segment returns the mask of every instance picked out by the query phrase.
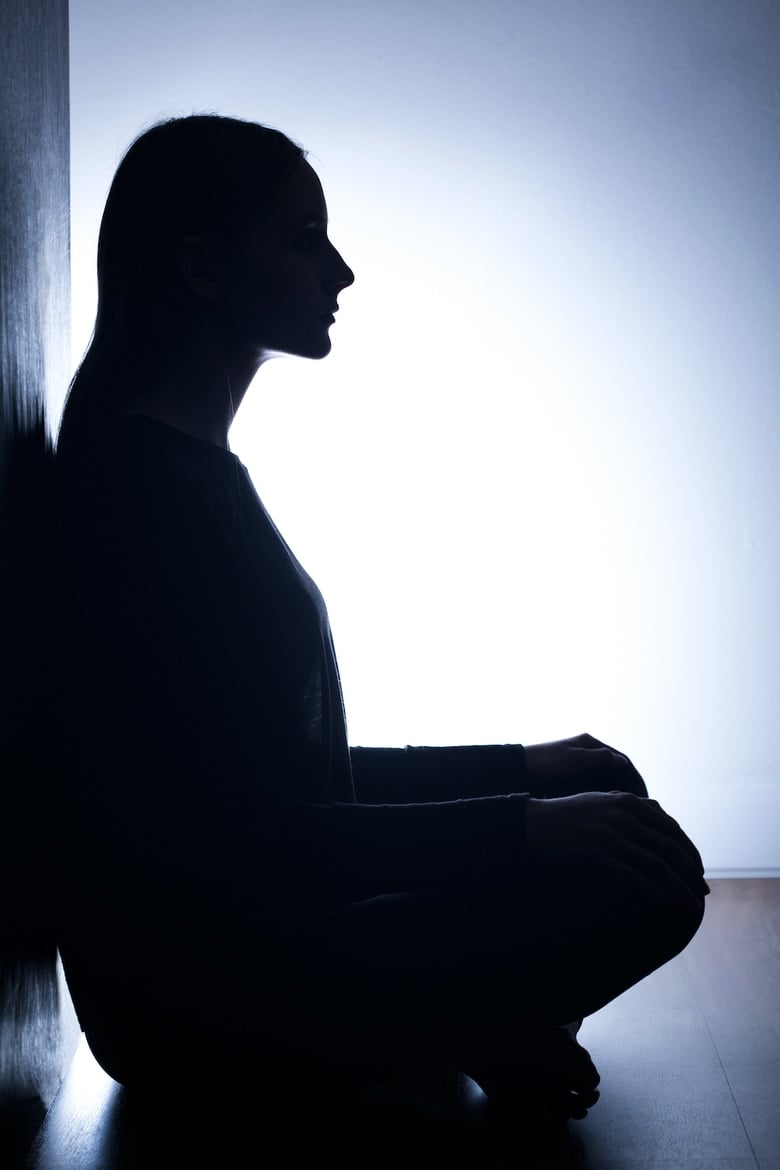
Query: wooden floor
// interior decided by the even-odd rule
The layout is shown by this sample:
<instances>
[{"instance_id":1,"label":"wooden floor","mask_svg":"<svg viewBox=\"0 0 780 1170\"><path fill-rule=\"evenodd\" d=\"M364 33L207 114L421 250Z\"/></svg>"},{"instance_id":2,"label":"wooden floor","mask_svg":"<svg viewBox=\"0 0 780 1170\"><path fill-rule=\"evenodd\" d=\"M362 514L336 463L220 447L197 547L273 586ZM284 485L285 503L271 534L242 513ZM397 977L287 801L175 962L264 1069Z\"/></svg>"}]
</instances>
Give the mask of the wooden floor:
<instances>
[{"instance_id":1,"label":"wooden floor","mask_svg":"<svg viewBox=\"0 0 780 1170\"><path fill-rule=\"evenodd\" d=\"M780 1170L780 879L714 880L704 923L686 952L583 1024L580 1039L591 1052L602 1076L602 1098L584 1122L571 1122L565 1145L503 1164L510 1170L719 1170ZM141 1143L122 1107L122 1094L82 1048L32 1150L28 1170L146 1170L150 1167L239 1166L252 1170L312 1168L333 1160L340 1169L351 1159L341 1158L338 1134L311 1121L303 1135L290 1128L280 1145L278 1130L272 1152L264 1135L244 1116L229 1135L197 1139L197 1163L184 1134L168 1134L165 1144ZM492 1170L494 1163L464 1136L456 1146L437 1146L435 1136L405 1132L396 1164L400 1169L473 1165L474 1170ZM363 1136L358 1164L365 1170L385 1164L389 1139L403 1132L391 1116L377 1130ZM236 1135L242 1143L240 1156L236 1151Z\"/></svg>"},{"instance_id":2,"label":"wooden floor","mask_svg":"<svg viewBox=\"0 0 780 1170\"><path fill-rule=\"evenodd\" d=\"M603 1097L586 1121L570 1126L583 1153L579 1164L591 1170L685 1170L780 1170L780 879L711 880L712 890L702 928L684 953L584 1023L579 1039L590 1049L602 1076Z\"/></svg>"}]
</instances>

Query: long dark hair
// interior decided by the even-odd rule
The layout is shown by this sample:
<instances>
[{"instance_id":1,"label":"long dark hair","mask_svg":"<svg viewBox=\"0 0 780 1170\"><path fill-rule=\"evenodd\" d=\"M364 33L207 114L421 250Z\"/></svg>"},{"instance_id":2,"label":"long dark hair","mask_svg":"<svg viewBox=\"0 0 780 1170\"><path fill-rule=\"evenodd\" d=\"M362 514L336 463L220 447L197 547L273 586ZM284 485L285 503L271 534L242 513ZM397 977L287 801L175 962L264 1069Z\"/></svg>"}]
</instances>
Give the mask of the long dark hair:
<instances>
[{"instance_id":1,"label":"long dark hair","mask_svg":"<svg viewBox=\"0 0 780 1170\"><path fill-rule=\"evenodd\" d=\"M57 448L92 442L152 370L158 372L181 341L188 313L186 294L178 278L176 254L183 238L201 234L228 246L286 178L290 176L305 155L303 149L278 130L257 123L211 114L200 114L160 122L141 134L129 147L114 176L101 223L98 247L98 309L92 340L69 389Z\"/></svg>"}]
</instances>

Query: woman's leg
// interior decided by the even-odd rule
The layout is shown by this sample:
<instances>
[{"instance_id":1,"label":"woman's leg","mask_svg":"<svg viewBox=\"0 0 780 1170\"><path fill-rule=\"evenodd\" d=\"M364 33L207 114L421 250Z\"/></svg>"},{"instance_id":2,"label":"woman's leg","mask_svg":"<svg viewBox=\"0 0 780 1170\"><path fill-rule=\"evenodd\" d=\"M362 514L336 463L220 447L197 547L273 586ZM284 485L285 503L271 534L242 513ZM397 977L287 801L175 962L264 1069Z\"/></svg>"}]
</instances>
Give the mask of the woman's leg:
<instances>
[{"instance_id":1,"label":"woman's leg","mask_svg":"<svg viewBox=\"0 0 780 1170\"><path fill-rule=\"evenodd\" d=\"M497 890L474 884L361 903L340 912L300 970L300 981L289 984L304 1009L298 1014L298 1041L304 1049L317 1036L319 1052L358 1073L362 1066L399 1071L444 1056L477 1079L488 1068L511 1068L532 1033L591 1014L679 952L696 932L703 909L628 902L621 889L602 889L597 878L570 890L552 874L527 875L511 890Z\"/></svg>"},{"instance_id":2,"label":"woman's leg","mask_svg":"<svg viewBox=\"0 0 780 1170\"><path fill-rule=\"evenodd\" d=\"M255 946L246 926L236 921L231 953L199 954L170 1000L150 992L147 1025L160 1004L159 1030L167 1029L172 1043L158 1046L164 1065L184 1052L184 1064L202 1054L242 1080L319 1096L327 1084L350 1089L445 1058L481 1082L513 1071L544 1031L592 1013L679 952L696 932L704 907L669 904L646 895L630 901L623 886L610 884L596 871L571 884L551 866L520 870L511 888L495 888L478 874L466 875L457 885L371 900L340 908L324 926L274 948ZM142 1051L134 1080L149 1079L147 1053ZM187 1054L187 1035L194 1037L194 1053ZM610 775L609 790L619 787Z\"/></svg>"}]
</instances>

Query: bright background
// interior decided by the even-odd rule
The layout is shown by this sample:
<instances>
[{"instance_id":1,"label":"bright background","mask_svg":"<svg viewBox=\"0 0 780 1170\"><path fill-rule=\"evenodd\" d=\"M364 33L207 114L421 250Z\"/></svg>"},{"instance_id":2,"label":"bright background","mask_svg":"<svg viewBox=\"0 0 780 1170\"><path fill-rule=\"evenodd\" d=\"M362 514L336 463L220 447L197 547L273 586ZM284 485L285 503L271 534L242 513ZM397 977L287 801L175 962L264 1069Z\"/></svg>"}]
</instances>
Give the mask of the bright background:
<instances>
[{"instance_id":1,"label":"bright background","mask_svg":"<svg viewBox=\"0 0 780 1170\"><path fill-rule=\"evenodd\" d=\"M99 220L111 175L130 139L159 117L212 109L277 125L306 146L326 188L334 241L358 274L355 286L342 295L332 355L322 364L284 359L264 367L231 434L270 511L329 601L353 744L532 742L587 730L631 754L656 796L697 840L710 872L780 870L779 498L776 468L780 443L780 9L770 0L342 0L219 0L71 0L74 364L87 342L95 308L94 258Z\"/></svg>"}]
</instances>

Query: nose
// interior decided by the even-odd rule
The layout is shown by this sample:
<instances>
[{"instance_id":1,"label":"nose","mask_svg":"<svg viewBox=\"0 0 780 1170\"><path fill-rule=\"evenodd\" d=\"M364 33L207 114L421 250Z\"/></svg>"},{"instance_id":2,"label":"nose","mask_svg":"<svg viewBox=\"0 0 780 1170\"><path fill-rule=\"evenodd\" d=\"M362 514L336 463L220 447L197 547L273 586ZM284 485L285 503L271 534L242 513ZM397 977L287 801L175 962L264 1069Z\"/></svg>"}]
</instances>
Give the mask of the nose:
<instances>
[{"instance_id":1,"label":"nose","mask_svg":"<svg viewBox=\"0 0 780 1170\"><path fill-rule=\"evenodd\" d=\"M334 272L333 289L337 293L353 284L355 279L354 273L351 268L347 265L343 258L336 248L331 245L333 253L334 267Z\"/></svg>"}]
</instances>

